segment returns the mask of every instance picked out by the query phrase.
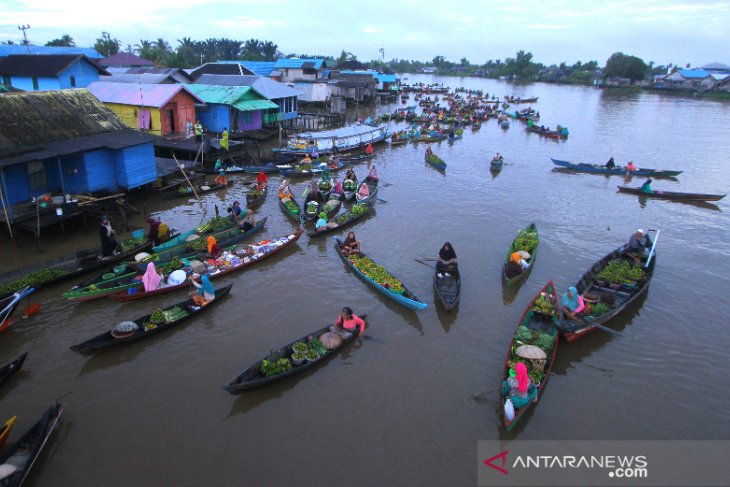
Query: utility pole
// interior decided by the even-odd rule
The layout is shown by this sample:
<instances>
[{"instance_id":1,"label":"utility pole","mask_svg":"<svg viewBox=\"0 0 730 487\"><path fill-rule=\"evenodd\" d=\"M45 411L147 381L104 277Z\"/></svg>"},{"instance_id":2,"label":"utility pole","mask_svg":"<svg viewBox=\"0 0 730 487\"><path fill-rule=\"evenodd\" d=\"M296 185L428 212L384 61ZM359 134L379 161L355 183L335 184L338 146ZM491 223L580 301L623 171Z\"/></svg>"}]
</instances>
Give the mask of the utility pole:
<instances>
[{"instance_id":1,"label":"utility pole","mask_svg":"<svg viewBox=\"0 0 730 487\"><path fill-rule=\"evenodd\" d=\"M28 42L26 30L28 30L31 28L30 25L22 25L17 28L23 32L24 41L23 39L23 45L29 45L29 40Z\"/></svg>"}]
</instances>

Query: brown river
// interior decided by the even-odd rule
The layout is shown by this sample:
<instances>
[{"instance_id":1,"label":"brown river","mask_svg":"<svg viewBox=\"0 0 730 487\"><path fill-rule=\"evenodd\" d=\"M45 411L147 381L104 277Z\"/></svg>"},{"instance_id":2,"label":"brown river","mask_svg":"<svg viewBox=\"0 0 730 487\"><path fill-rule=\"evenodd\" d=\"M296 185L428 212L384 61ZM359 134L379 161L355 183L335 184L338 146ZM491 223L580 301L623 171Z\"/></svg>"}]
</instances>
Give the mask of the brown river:
<instances>
[{"instance_id":1,"label":"brown river","mask_svg":"<svg viewBox=\"0 0 730 487\"><path fill-rule=\"evenodd\" d=\"M644 92L537 84L517 87L502 81L409 75L406 83L436 81L502 95L539 96L540 124L568 126L570 138L560 143L527 133L517 120L505 131L492 118L477 131L466 130L462 140L431 145L448 166L443 173L423 163L424 144L375 147L382 184L375 213L354 227L366 253L401 279L429 308L415 313L383 297L352 274L334 252L332 237L311 241L305 236L284 252L247 270L213 282L217 286L234 282L230 297L197 319L151 339L87 359L68 348L116 325L184 299L182 291L123 305L107 299L83 303L68 302L59 296L74 282L51 286L31 296L42 310L30 319L19 319L1 335L0 363L7 363L25 350L30 354L24 367L0 392L0 420L19 415L9 445L28 429L55 399L66 394L64 415L28 479L35 486L291 485L312 486L462 486L477 485L477 440L547 439L730 439L730 388L726 387L730 339L727 322L729 218L727 200L710 207L653 200L646 202L615 191L623 177L555 172L550 158L601 163L613 156L620 165L631 159L639 166L683 170L677 181L655 180L654 189L725 194L730 180L730 103ZM504 358L518 319L533 296L551 278L561 294L596 261L621 244L638 228L660 228L655 275L647 294L610 324L620 335L599 331L571 345L561 341L552 375L538 403L509 434L501 430L499 390ZM344 304L369 317L368 337L310 373L234 397L220 387L236 374L280 346L334 321ZM2 271L98 244L95 225L44 237L45 252L37 255L31 236L0 243ZM534 221L540 232L539 256L527 281L514 290L503 290L500 273L504 254L518 230ZM463 275L461 304L450 313L435 303L430 262L445 241L453 242ZM134 201L180 230L200 223L201 209L194 201L156 199ZM294 229L271 192L256 215L269 221L258 239L286 235ZM202 197L209 215L244 197L250 177L237 176L231 189ZM493 177L488 162L497 150L505 156L504 169ZM298 197L305 188L304 180L292 187ZM355 171L363 178L367 166L358 164Z\"/></svg>"}]
</instances>

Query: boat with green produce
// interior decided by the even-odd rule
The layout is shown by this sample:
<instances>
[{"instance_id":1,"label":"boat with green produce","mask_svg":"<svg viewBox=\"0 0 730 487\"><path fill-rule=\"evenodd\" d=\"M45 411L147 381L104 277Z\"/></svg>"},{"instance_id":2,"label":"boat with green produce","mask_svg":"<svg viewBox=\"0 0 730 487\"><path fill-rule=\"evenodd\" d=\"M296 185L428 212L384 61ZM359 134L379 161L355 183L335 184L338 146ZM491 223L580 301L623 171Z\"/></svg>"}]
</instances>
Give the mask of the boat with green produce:
<instances>
[{"instance_id":1,"label":"boat with green produce","mask_svg":"<svg viewBox=\"0 0 730 487\"><path fill-rule=\"evenodd\" d=\"M224 185L218 185L213 182L203 182L198 184L194 184L195 188L195 193L191 186L186 184L180 185L177 189L164 192L162 198L167 199L171 199L187 197L195 197L195 194L199 195L213 192L230 187L234 181L228 179Z\"/></svg>"},{"instance_id":2,"label":"boat with green produce","mask_svg":"<svg viewBox=\"0 0 730 487\"><path fill-rule=\"evenodd\" d=\"M372 209L372 205L362 204L355 204L350 211L342 214L337 217L332 221L328 222L327 226L319 230L312 230L307 233L310 238L313 238L328 234L342 229L367 215Z\"/></svg>"},{"instance_id":3,"label":"boat with green produce","mask_svg":"<svg viewBox=\"0 0 730 487\"><path fill-rule=\"evenodd\" d=\"M237 222L233 221L233 226L226 225L223 229L214 231L205 237L197 234L191 236L183 243L156 253L163 260L170 259L176 256L180 256L202 251L207 248L207 236L213 236L220 247L227 246L239 242L263 229L266 219L266 217L255 224L254 227L247 231L240 229ZM230 221L231 219L226 217Z\"/></svg>"},{"instance_id":4,"label":"boat with green produce","mask_svg":"<svg viewBox=\"0 0 730 487\"><path fill-rule=\"evenodd\" d=\"M579 279L575 286L579 294L595 302L591 304L589 314L578 321L574 321L567 318L560 321L556 324L568 342L573 342L596 330L597 325L602 326L619 314L646 292L653 276L656 260L656 253L652 253L649 263L637 264L625 254L625 246L621 246L598 261Z\"/></svg>"},{"instance_id":5,"label":"boat with green produce","mask_svg":"<svg viewBox=\"0 0 730 487\"><path fill-rule=\"evenodd\" d=\"M500 394L500 399L503 425L508 432L538 400L540 395L544 389L552 369L558 345L559 334L554 325L559 315L557 294L553 282L549 281L527 306L520 319L515 333L509 345L504 365ZM525 394L515 391L518 380L511 375L519 362L526 366L529 379L529 385Z\"/></svg>"},{"instance_id":6,"label":"boat with green produce","mask_svg":"<svg viewBox=\"0 0 730 487\"><path fill-rule=\"evenodd\" d=\"M203 236L213 232L231 228L236 225L235 221L227 217L221 216L217 216L212 218L207 222L199 225L195 228L182 233L172 238L166 242L152 248L152 251L156 253L160 253L171 248L185 243L190 236L194 234L199 236Z\"/></svg>"},{"instance_id":7,"label":"boat with green produce","mask_svg":"<svg viewBox=\"0 0 730 487\"><path fill-rule=\"evenodd\" d=\"M280 190L279 197L280 206L285 215L291 219L298 224L302 221L303 217L301 213L301 207L294 197L290 190L283 193Z\"/></svg>"},{"instance_id":8,"label":"boat with green produce","mask_svg":"<svg viewBox=\"0 0 730 487\"><path fill-rule=\"evenodd\" d=\"M434 154L429 154L425 156L425 162L438 169L445 170L446 168L446 163L438 156Z\"/></svg>"},{"instance_id":9,"label":"boat with green produce","mask_svg":"<svg viewBox=\"0 0 730 487\"><path fill-rule=\"evenodd\" d=\"M427 304L421 301L417 296L407 289L405 285L398 279L390 274L385 268L375 263L362 252L358 255L345 256L342 252L340 239L335 237L335 247L337 253L347 266L351 270L360 278L379 292L394 301L412 310L421 310L427 307Z\"/></svg>"},{"instance_id":10,"label":"boat with green produce","mask_svg":"<svg viewBox=\"0 0 730 487\"><path fill-rule=\"evenodd\" d=\"M354 179L345 179L343 182L343 196L346 201L352 201L355 197L355 195L358 189L358 180L356 174Z\"/></svg>"},{"instance_id":11,"label":"boat with green produce","mask_svg":"<svg viewBox=\"0 0 730 487\"><path fill-rule=\"evenodd\" d=\"M215 290L215 299L202 306L196 306L191 298L166 308L158 308L153 313L141 317L129 322L122 322L113 329L69 348L84 355L88 355L127 345L152 336L177 326L208 310L220 302L222 298L229 294L233 284Z\"/></svg>"},{"instance_id":12,"label":"boat with green produce","mask_svg":"<svg viewBox=\"0 0 730 487\"><path fill-rule=\"evenodd\" d=\"M239 247L225 252L217 259L207 261L207 270L200 274L206 274L213 280L228 274L245 269L282 251L297 241L303 232L299 228L295 233L277 238L264 240L257 243ZM179 284L166 285L155 290L145 291L141 288L137 288L133 292L123 291L107 296L118 302L130 302L190 287L187 279ZM169 282L169 273L162 278L164 282Z\"/></svg>"},{"instance_id":13,"label":"boat with green produce","mask_svg":"<svg viewBox=\"0 0 730 487\"><path fill-rule=\"evenodd\" d=\"M254 186L250 188L246 195L246 205L247 209L253 209L258 207L264 202L266 195L268 191L268 186L258 187L259 186Z\"/></svg>"},{"instance_id":14,"label":"boat with green produce","mask_svg":"<svg viewBox=\"0 0 730 487\"><path fill-rule=\"evenodd\" d=\"M0 486L21 486L25 480L58 422L63 410L63 406L57 402L47 409L39 421L31 428L11 447L5 453L0 459L0 463L5 469L5 475L0 481Z\"/></svg>"},{"instance_id":15,"label":"boat with green produce","mask_svg":"<svg viewBox=\"0 0 730 487\"><path fill-rule=\"evenodd\" d=\"M246 369L222 387L232 394L237 394L264 386L299 374L316 366L320 365L357 339L358 333L345 333L344 337L337 333L338 340L328 326L317 330L276 350ZM321 341L329 343L332 348L327 348ZM328 335L324 339L320 340L324 335ZM364 314L362 319L367 319Z\"/></svg>"},{"instance_id":16,"label":"boat with green produce","mask_svg":"<svg viewBox=\"0 0 730 487\"><path fill-rule=\"evenodd\" d=\"M531 271L535 263L539 241L539 237L538 230L535 223L531 223L526 227L519 231L517 235L509 247L504 260L502 275L506 284L510 285L524 280ZM521 273L511 277L507 277L507 268L511 255L515 252L522 252L522 258L529 263L529 267L521 272ZM524 254L525 252L529 257Z\"/></svg>"}]
</instances>

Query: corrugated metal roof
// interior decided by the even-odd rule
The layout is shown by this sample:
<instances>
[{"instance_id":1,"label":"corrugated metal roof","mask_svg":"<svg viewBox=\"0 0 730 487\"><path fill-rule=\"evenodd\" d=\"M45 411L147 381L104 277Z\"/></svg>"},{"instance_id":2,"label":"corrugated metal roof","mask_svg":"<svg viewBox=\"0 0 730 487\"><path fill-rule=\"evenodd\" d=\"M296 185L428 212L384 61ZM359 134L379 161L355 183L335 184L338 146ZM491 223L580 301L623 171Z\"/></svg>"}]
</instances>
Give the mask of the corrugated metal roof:
<instances>
[{"instance_id":1,"label":"corrugated metal roof","mask_svg":"<svg viewBox=\"0 0 730 487\"><path fill-rule=\"evenodd\" d=\"M688 79L703 79L710 75L708 71L701 69L691 69L687 70L679 69L678 72L684 77Z\"/></svg>"},{"instance_id":2,"label":"corrugated metal roof","mask_svg":"<svg viewBox=\"0 0 730 487\"><path fill-rule=\"evenodd\" d=\"M209 62L191 71L190 76L192 80L195 80L204 74L238 75L251 75L255 74L238 61L224 61L222 62Z\"/></svg>"},{"instance_id":3,"label":"corrugated metal roof","mask_svg":"<svg viewBox=\"0 0 730 487\"><path fill-rule=\"evenodd\" d=\"M241 100L232 105L237 109L241 111L251 111L260 110L277 109L278 105L270 100L262 99L250 99L246 100Z\"/></svg>"},{"instance_id":4,"label":"corrugated metal roof","mask_svg":"<svg viewBox=\"0 0 730 487\"><path fill-rule=\"evenodd\" d=\"M282 98L299 96L301 92L284 84L263 76L250 76L217 75L205 74L196 80L196 84L216 85L225 86L249 86L264 97L270 100Z\"/></svg>"},{"instance_id":5,"label":"corrugated metal roof","mask_svg":"<svg viewBox=\"0 0 730 487\"><path fill-rule=\"evenodd\" d=\"M11 45L0 45L0 57L12 55L72 55L84 55L92 59L100 59L105 57L92 48L70 47L37 46Z\"/></svg>"},{"instance_id":6,"label":"corrugated metal roof","mask_svg":"<svg viewBox=\"0 0 730 487\"><path fill-rule=\"evenodd\" d=\"M109 74L106 70L84 55L12 55L4 57L0 57L0 75L4 75L26 77L56 77L64 70L74 63L80 60L96 69L101 74Z\"/></svg>"},{"instance_id":7,"label":"corrugated metal roof","mask_svg":"<svg viewBox=\"0 0 730 487\"><path fill-rule=\"evenodd\" d=\"M117 73L110 76L104 76L100 78L100 82L131 83L156 84L174 84L176 81L172 76L164 74L148 73Z\"/></svg>"},{"instance_id":8,"label":"corrugated metal roof","mask_svg":"<svg viewBox=\"0 0 730 487\"><path fill-rule=\"evenodd\" d=\"M172 98L182 91L186 92L197 101L202 103L203 101L183 85L177 84L141 84L125 83L103 82L94 82L87 87L90 92L100 100L105 103L113 103L137 106L143 106L159 108L163 107Z\"/></svg>"},{"instance_id":9,"label":"corrugated metal roof","mask_svg":"<svg viewBox=\"0 0 730 487\"><path fill-rule=\"evenodd\" d=\"M105 58L99 61L99 65L106 67L113 66L120 67L155 66L154 62L148 60L140 57L130 52L121 52Z\"/></svg>"},{"instance_id":10,"label":"corrugated metal roof","mask_svg":"<svg viewBox=\"0 0 730 487\"><path fill-rule=\"evenodd\" d=\"M303 68L306 64L308 68L319 69L323 67L324 63L324 59L316 59L304 58L300 59L294 58L289 59L285 58L279 58L275 63L275 68L279 69L284 68Z\"/></svg>"},{"instance_id":11,"label":"corrugated metal roof","mask_svg":"<svg viewBox=\"0 0 730 487\"><path fill-rule=\"evenodd\" d=\"M275 62L265 61L240 61L243 65L257 75L262 76L270 76L275 67Z\"/></svg>"},{"instance_id":12,"label":"corrugated metal roof","mask_svg":"<svg viewBox=\"0 0 730 487\"><path fill-rule=\"evenodd\" d=\"M244 97L244 95L250 91L252 87L246 86L228 86L201 84L185 84L185 86L199 98L206 103L222 104L227 105L233 105Z\"/></svg>"}]
</instances>

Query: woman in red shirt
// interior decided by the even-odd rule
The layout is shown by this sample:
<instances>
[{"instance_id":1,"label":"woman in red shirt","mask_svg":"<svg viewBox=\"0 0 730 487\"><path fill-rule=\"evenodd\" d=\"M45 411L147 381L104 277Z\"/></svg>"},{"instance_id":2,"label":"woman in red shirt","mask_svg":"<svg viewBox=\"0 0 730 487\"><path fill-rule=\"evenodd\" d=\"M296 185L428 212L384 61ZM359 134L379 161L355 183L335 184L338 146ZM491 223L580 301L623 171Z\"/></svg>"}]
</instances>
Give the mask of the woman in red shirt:
<instances>
[{"instance_id":1,"label":"woman in red shirt","mask_svg":"<svg viewBox=\"0 0 730 487\"><path fill-rule=\"evenodd\" d=\"M335 331L344 331L352 333L359 329L359 336L362 337L366 328L366 324L364 320L353 313L352 309L348 307L344 307L335 324Z\"/></svg>"}]
</instances>

